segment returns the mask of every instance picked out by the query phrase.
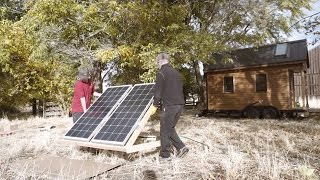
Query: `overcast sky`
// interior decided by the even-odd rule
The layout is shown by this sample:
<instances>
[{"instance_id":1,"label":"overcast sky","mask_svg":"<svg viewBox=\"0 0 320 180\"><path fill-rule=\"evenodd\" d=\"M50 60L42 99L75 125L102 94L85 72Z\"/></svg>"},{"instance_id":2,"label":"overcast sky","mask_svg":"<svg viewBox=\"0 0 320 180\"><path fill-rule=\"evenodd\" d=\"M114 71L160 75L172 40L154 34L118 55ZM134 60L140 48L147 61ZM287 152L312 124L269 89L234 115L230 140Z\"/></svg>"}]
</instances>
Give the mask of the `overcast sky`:
<instances>
[{"instance_id":1,"label":"overcast sky","mask_svg":"<svg viewBox=\"0 0 320 180\"><path fill-rule=\"evenodd\" d=\"M303 31L300 32L294 31L290 37L288 37L289 42L290 41L303 39L307 39L308 43L309 43L308 48L308 49L312 49L313 47L318 46L320 45L320 43L319 41L314 45L309 44L316 38L312 35L305 35ZM320 12L320 0L317 0L313 5L313 10L310 11L306 10L305 11L306 16L308 16L318 12ZM319 32L320 31L320 27L318 27Z\"/></svg>"}]
</instances>

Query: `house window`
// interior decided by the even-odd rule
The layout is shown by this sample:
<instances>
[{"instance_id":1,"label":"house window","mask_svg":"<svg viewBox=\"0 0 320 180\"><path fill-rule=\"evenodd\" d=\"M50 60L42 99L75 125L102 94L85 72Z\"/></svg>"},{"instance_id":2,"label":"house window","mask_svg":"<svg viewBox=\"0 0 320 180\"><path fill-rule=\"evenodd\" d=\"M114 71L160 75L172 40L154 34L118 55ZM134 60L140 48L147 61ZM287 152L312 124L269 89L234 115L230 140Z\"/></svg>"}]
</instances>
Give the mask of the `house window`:
<instances>
[{"instance_id":1,"label":"house window","mask_svg":"<svg viewBox=\"0 0 320 180\"><path fill-rule=\"evenodd\" d=\"M226 92L230 93L234 92L233 77L234 76L226 76L228 77L224 77L224 92Z\"/></svg>"},{"instance_id":2,"label":"house window","mask_svg":"<svg viewBox=\"0 0 320 180\"><path fill-rule=\"evenodd\" d=\"M287 54L287 43L281 43L283 44L278 44L276 45L275 56L286 56Z\"/></svg>"},{"instance_id":3,"label":"house window","mask_svg":"<svg viewBox=\"0 0 320 180\"><path fill-rule=\"evenodd\" d=\"M266 92L267 90L267 78L266 74L256 74L256 92Z\"/></svg>"}]
</instances>

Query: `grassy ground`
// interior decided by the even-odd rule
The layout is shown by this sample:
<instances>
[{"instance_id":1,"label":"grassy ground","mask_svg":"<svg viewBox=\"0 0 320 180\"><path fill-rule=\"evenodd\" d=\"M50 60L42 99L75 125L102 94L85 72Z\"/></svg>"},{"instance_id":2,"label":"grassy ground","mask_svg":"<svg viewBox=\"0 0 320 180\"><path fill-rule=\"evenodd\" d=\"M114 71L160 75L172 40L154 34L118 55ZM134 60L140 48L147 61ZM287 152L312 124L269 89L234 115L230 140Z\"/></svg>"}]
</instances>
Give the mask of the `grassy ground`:
<instances>
[{"instance_id":1,"label":"grassy ground","mask_svg":"<svg viewBox=\"0 0 320 180\"><path fill-rule=\"evenodd\" d=\"M121 167L99 176L95 179L319 179L320 175L320 120L315 118L300 120L257 120L204 117L196 117L187 112L181 118L177 128L182 139L190 149L189 155L182 159L175 159L171 162L165 163L158 163L158 150L151 152L138 153L127 155L122 153L106 151L82 151L79 147L60 145L57 140L63 136L73 122L70 118L34 119L14 121L22 131L10 136L0 137L0 179L42 179L42 176L13 167L13 163L20 159L29 159L45 154L73 159L92 160L105 163L124 163ZM158 130L159 126L157 119L148 123L150 128ZM40 131L39 126L48 126L53 124L57 128L46 131ZM13 123L6 120L1 120L0 125Z\"/></svg>"}]
</instances>

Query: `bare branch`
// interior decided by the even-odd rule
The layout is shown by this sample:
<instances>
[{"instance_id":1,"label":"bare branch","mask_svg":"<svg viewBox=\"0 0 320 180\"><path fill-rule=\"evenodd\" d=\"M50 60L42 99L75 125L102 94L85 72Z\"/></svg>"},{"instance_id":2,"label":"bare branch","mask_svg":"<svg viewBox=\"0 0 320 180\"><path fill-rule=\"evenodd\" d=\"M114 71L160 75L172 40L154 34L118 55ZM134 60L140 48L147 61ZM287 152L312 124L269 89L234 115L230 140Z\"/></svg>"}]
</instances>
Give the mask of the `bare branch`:
<instances>
[{"instance_id":1,"label":"bare branch","mask_svg":"<svg viewBox=\"0 0 320 180\"><path fill-rule=\"evenodd\" d=\"M320 12L316 12L318 13L315 13L311 15L304 17L296 22L292 25L289 27L292 28L293 27L302 21L306 19L310 18L319 14L320 14Z\"/></svg>"}]
</instances>

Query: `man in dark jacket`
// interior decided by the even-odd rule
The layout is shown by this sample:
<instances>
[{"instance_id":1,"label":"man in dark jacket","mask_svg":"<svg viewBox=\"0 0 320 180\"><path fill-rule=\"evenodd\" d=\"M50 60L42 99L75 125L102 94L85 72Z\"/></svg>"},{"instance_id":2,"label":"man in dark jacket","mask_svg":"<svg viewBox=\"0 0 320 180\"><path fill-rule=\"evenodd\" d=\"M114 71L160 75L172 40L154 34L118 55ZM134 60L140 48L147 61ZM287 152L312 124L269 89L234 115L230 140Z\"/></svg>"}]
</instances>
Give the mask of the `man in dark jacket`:
<instances>
[{"instance_id":1,"label":"man in dark jacket","mask_svg":"<svg viewBox=\"0 0 320 180\"><path fill-rule=\"evenodd\" d=\"M166 53L160 53L156 59L158 65L160 69L156 76L155 92L153 106L163 109L160 114L160 126L161 146L160 157L161 159L170 160L171 144L176 148L177 152L177 157L181 158L185 156L189 150L185 145L180 139L175 129L175 127L183 110L185 102L183 92L183 86L182 77L180 73L176 70L172 68L169 62L169 55Z\"/></svg>"}]
</instances>

